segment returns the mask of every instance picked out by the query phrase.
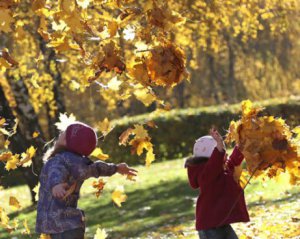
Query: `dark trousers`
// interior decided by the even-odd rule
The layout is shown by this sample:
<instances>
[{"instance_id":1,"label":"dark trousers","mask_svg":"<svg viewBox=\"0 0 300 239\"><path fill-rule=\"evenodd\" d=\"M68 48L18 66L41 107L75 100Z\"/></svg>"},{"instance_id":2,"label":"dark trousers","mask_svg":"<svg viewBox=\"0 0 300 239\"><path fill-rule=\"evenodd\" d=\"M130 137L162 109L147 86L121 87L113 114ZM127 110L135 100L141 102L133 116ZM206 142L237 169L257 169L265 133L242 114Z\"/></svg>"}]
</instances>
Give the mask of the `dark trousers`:
<instances>
[{"instance_id":1,"label":"dark trousers","mask_svg":"<svg viewBox=\"0 0 300 239\"><path fill-rule=\"evenodd\" d=\"M85 229L83 228L78 228L70 230L60 233L54 234L49 235L51 236L51 239L84 239Z\"/></svg>"},{"instance_id":2,"label":"dark trousers","mask_svg":"<svg viewBox=\"0 0 300 239\"><path fill-rule=\"evenodd\" d=\"M198 231L200 239L238 239L238 237L233 229L230 225L225 225L217 228L206 230L202 230Z\"/></svg>"}]
</instances>

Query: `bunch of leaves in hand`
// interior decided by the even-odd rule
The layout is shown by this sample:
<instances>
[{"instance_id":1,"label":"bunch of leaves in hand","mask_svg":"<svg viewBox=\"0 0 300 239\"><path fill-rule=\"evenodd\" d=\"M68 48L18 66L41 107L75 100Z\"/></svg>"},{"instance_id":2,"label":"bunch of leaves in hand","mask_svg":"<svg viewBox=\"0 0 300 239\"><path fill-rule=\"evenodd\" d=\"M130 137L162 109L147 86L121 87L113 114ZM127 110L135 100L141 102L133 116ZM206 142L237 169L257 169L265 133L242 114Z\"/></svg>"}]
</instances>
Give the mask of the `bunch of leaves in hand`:
<instances>
[{"instance_id":1,"label":"bunch of leaves in hand","mask_svg":"<svg viewBox=\"0 0 300 239\"><path fill-rule=\"evenodd\" d=\"M282 172L288 171L290 175L290 183L293 184L300 183L300 167L299 142L296 141L289 127L282 118L276 118L272 116L260 116L259 113L263 110L261 108L253 106L251 101L247 100L242 102L242 116L240 120L231 122L226 140L228 143L233 142L237 143L240 147L247 163L247 168L249 172L255 176L261 175L265 172L267 176L271 178L276 176Z\"/></svg>"}]
</instances>

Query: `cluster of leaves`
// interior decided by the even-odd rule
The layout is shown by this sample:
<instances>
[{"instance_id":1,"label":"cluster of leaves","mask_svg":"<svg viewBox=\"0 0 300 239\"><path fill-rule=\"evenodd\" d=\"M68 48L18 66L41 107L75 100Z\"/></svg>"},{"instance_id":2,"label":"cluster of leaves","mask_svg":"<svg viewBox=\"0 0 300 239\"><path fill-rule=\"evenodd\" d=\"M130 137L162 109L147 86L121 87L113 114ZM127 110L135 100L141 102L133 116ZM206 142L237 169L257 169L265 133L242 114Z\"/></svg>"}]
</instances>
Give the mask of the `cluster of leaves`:
<instances>
[{"instance_id":1,"label":"cluster of leaves","mask_svg":"<svg viewBox=\"0 0 300 239\"><path fill-rule=\"evenodd\" d=\"M240 120L231 122L226 140L229 143L234 142L240 146L247 162L247 168L250 174L256 176L262 175L264 173L271 178L276 176L283 172L287 171L290 176L290 184L299 184L300 180L299 130L299 126L292 131L290 129L283 119L270 116L264 116L260 115L262 108L253 106L251 101L247 100L242 102L242 116ZM293 132L298 134L298 137L293 137Z\"/></svg>"},{"instance_id":2,"label":"cluster of leaves","mask_svg":"<svg viewBox=\"0 0 300 239\"><path fill-rule=\"evenodd\" d=\"M145 163L146 161L146 166L150 166L151 164L155 159L155 155L153 152L153 144L150 142L151 138L148 133L146 129L142 125L136 124L133 128L129 128L120 135L119 140L119 144L124 146L129 145L131 146L131 152L132 154L136 154L140 156L143 152L145 150L147 151L146 156ZM155 127L155 123L154 125L153 122L149 122L146 124L150 127ZM133 135L133 136L132 140L131 136Z\"/></svg>"}]
</instances>

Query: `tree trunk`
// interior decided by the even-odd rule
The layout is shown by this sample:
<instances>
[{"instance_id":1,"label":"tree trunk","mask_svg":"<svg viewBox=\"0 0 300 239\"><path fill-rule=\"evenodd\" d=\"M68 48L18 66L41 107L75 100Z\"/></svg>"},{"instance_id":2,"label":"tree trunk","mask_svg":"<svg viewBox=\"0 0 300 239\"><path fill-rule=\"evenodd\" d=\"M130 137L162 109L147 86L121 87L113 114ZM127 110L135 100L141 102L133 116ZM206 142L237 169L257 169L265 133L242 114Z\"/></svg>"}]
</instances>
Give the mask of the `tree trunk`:
<instances>
[{"instance_id":1,"label":"tree trunk","mask_svg":"<svg viewBox=\"0 0 300 239\"><path fill-rule=\"evenodd\" d=\"M21 153L25 151L28 147L33 146L37 149L35 157L32 160L32 164L31 168L26 168L20 167L20 169L23 174L27 184L29 186L32 198L31 199L34 204L35 202L35 193L31 190L38 184L38 176L41 170L43 164L42 159L44 143L43 138L43 133L40 127L37 116L31 104L30 105L29 94L27 88L22 79L16 80L11 76L6 75L8 79L17 104L15 111L19 120L18 128L17 129L17 133L10 138L11 143L10 146L10 150L14 153ZM10 118L10 122L13 122L15 118L10 108L2 90L2 96L1 101L5 98L5 111L4 116ZM33 140L32 136L34 132L39 132L39 136Z\"/></svg>"}]
</instances>

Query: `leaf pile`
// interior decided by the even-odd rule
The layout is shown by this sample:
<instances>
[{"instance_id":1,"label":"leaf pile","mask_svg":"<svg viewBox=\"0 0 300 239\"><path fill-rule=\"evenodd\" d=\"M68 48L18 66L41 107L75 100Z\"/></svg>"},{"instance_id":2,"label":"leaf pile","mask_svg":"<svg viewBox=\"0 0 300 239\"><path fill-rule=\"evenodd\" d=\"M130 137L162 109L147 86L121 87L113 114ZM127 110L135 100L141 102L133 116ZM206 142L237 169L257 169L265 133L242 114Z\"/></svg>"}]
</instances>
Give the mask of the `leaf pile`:
<instances>
[{"instance_id":1,"label":"leaf pile","mask_svg":"<svg viewBox=\"0 0 300 239\"><path fill-rule=\"evenodd\" d=\"M299 145L294 137L289 127L282 118L276 118L272 116L260 116L260 112L264 109L253 106L251 101L247 100L242 102L242 117L240 120L231 122L226 140L229 143L234 142L240 146L245 157L249 173L255 176L263 175L265 173L270 178L275 177L282 172L289 171L291 185L300 183L300 164Z\"/></svg>"},{"instance_id":2,"label":"leaf pile","mask_svg":"<svg viewBox=\"0 0 300 239\"><path fill-rule=\"evenodd\" d=\"M137 79L144 85L153 86L157 86L172 87L179 83L186 78L188 78L189 75L186 69L186 62L185 55L182 49L175 45L169 42L169 43L159 45L152 48L149 52L144 55L142 59L135 64L133 66L129 71L130 77Z\"/></svg>"}]
</instances>

